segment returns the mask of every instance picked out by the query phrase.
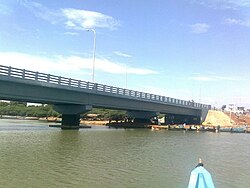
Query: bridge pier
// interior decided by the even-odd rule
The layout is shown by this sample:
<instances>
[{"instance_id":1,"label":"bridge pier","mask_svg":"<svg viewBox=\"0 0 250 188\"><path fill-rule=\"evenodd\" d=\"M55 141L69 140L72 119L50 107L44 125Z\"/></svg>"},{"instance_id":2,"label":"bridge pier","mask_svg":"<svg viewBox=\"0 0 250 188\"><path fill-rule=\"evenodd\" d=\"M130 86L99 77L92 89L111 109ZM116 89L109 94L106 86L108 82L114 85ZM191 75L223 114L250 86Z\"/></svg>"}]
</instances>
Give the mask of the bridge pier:
<instances>
[{"instance_id":1,"label":"bridge pier","mask_svg":"<svg viewBox=\"0 0 250 188\"><path fill-rule=\"evenodd\" d=\"M64 104L56 104L55 106L54 104L54 109L58 112L62 114L62 120L61 129L77 129L81 128L80 123L80 114L91 110L92 108L92 106L90 105L82 105Z\"/></svg>"},{"instance_id":2,"label":"bridge pier","mask_svg":"<svg viewBox=\"0 0 250 188\"><path fill-rule=\"evenodd\" d=\"M61 126L62 130L64 126L65 128L66 126L70 128L75 127L77 128L79 126L80 114L62 114L62 128Z\"/></svg>"}]
</instances>

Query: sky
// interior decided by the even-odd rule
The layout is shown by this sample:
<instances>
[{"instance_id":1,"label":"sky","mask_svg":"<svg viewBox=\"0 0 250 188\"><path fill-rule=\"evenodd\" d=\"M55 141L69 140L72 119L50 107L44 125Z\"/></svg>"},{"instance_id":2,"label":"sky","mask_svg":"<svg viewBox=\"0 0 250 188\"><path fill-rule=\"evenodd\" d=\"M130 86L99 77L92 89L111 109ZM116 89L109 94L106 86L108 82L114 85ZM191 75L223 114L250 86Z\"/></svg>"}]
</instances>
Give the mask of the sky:
<instances>
[{"instance_id":1,"label":"sky","mask_svg":"<svg viewBox=\"0 0 250 188\"><path fill-rule=\"evenodd\" d=\"M227 104L250 107L250 52L250 0L132 0L53 0L0 0L0 64L30 70L79 79L87 81L92 81L94 39L96 37L94 82L186 100L192 100L217 107Z\"/></svg>"}]
</instances>

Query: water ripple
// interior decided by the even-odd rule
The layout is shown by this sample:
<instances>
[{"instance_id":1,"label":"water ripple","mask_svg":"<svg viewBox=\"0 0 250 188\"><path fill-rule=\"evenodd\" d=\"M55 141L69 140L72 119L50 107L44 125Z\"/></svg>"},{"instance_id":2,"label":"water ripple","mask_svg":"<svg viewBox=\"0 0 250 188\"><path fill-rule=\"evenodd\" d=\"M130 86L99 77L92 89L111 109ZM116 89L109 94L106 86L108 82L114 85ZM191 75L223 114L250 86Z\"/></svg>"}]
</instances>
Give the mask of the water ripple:
<instances>
[{"instance_id":1,"label":"water ripple","mask_svg":"<svg viewBox=\"0 0 250 188\"><path fill-rule=\"evenodd\" d=\"M227 187L248 187L250 180L248 179L250 166L248 159L250 155L250 146L247 144L250 139L250 135L246 134L227 134L180 132L166 131L95 129L91 130L69 131L62 131L58 129L36 129L30 125L32 128L24 127L29 131L20 131L22 127L16 128L15 123L12 128L7 131L0 131L0 187L82 187L174 187L186 187L188 182L190 172L196 164L199 157L203 158L207 168L212 174L216 187L224 188Z\"/></svg>"}]
</instances>

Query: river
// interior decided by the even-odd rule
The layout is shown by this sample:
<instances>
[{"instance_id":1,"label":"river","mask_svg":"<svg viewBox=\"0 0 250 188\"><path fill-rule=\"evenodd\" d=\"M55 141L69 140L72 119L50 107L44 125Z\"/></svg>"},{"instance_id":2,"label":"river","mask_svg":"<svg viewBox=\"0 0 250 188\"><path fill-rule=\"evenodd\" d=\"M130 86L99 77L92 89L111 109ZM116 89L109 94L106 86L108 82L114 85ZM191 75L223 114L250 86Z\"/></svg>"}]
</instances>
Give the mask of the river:
<instances>
[{"instance_id":1,"label":"river","mask_svg":"<svg viewBox=\"0 0 250 188\"><path fill-rule=\"evenodd\" d=\"M171 131L154 131L147 129L110 129L106 127L94 127L90 129L82 129L78 131L63 131L57 128L49 128L47 123L43 123L38 121L12 120L6 120L0 119L0 187L10 188L11 187L34 187L38 188L47 187L64 187L89 188L93 187L110 188L126 187L133 188L144 188L149 187L166 188L186 188L188 184L190 173L197 163L198 158L202 158L206 168L209 170L213 178L216 188L247 188L250 184L250 164L249 160L250 154L250 134L240 134L222 133Z\"/></svg>"}]
</instances>

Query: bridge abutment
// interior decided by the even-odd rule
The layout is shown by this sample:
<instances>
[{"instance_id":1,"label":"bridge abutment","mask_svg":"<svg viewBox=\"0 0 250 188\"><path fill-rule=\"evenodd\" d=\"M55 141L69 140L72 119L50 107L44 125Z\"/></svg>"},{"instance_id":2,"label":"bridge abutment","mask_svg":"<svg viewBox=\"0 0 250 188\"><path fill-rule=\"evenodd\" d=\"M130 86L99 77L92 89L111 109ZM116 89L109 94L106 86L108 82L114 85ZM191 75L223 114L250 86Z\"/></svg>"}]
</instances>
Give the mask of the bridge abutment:
<instances>
[{"instance_id":1,"label":"bridge abutment","mask_svg":"<svg viewBox=\"0 0 250 188\"><path fill-rule=\"evenodd\" d=\"M211 108L211 106L209 106L209 109L203 109L201 110L200 123L203 123L205 120L207 116L208 112Z\"/></svg>"},{"instance_id":2,"label":"bridge abutment","mask_svg":"<svg viewBox=\"0 0 250 188\"><path fill-rule=\"evenodd\" d=\"M54 104L54 109L58 112L62 114L62 120L61 129L77 129L81 128L80 123L80 114L91 110L92 108L92 106L90 105L82 105L64 104L56 104L55 106Z\"/></svg>"}]
</instances>

